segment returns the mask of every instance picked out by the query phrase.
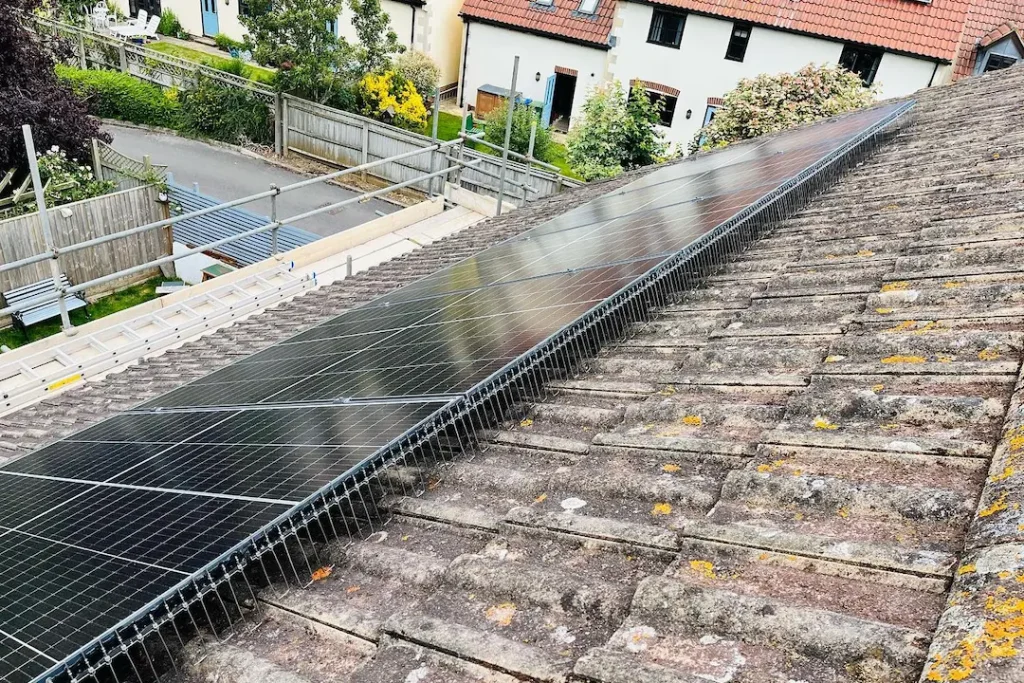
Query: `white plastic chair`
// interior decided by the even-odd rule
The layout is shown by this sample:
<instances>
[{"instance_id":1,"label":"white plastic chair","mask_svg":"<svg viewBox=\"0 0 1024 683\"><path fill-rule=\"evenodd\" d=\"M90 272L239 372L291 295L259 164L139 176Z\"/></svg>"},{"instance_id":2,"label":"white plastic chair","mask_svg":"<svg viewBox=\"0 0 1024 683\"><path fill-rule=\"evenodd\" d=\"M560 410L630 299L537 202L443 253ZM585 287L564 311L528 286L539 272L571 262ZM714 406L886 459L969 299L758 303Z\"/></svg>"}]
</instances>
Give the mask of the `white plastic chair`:
<instances>
[{"instance_id":1,"label":"white plastic chair","mask_svg":"<svg viewBox=\"0 0 1024 683\"><path fill-rule=\"evenodd\" d=\"M137 39L151 39L155 40L157 37L157 31L160 21L160 15L155 15L150 17L146 25L141 27L128 26L111 28L111 32L121 38L126 40Z\"/></svg>"},{"instance_id":2,"label":"white plastic chair","mask_svg":"<svg viewBox=\"0 0 1024 683\"><path fill-rule=\"evenodd\" d=\"M143 9L138 10L137 18L133 20L129 19L125 24L115 25L110 27L110 32L121 37L125 37L125 34L129 34L140 31L145 27L148 17L148 12Z\"/></svg>"}]
</instances>

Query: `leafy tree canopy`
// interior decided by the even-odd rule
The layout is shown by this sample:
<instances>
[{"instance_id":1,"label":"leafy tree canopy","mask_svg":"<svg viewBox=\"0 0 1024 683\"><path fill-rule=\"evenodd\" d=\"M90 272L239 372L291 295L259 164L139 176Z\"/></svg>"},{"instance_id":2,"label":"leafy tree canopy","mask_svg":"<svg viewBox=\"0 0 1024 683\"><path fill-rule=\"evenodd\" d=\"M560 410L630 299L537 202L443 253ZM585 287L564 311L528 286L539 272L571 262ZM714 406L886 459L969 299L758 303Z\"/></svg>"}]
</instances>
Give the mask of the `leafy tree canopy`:
<instances>
[{"instance_id":1,"label":"leafy tree canopy","mask_svg":"<svg viewBox=\"0 0 1024 683\"><path fill-rule=\"evenodd\" d=\"M248 0L249 12L240 18L248 33L246 39L257 61L280 68L276 85L282 90L322 103L343 108L351 108L357 83L368 73L381 73L389 68L392 55L401 51L396 34L389 29L390 19L382 9L378 0ZM346 1L352 12L352 22L360 41L359 45L352 45L333 30Z\"/></svg>"},{"instance_id":2,"label":"leafy tree canopy","mask_svg":"<svg viewBox=\"0 0 1024 683\"><path fill-rule=\"evenodd\" d=\"M817 66L811 64L794 73L764 74L752 79L742 79L735 89L726 94L723 107L717 112L712 122L698 133L690 144L690 151L705 150L725 146L732 142L772 133L870 105L875 100L875 90L864 86L860 76L837 66Z\"/></svg>"},{"instance_id":3,"label":"leafy tree canopy","mask_svg":"<svg viewBox=\"0 0 1024 683\"><path fill-rule=\"evenodd\" d=\"M594 88L583 107L581 114L582 120L577 121L568 136L568 160L572 170L587 181L615 176L626 170L663 161L668 151L668 146L664 141L664 133L656 127L660 119L661 103L652 102L646 91L635 87L628 97L619 81Z\"/></svg>"},{"instance_id":4,"label":"leafy tree canopy","mask_svg":"<svg viewBox=\"0 0 1024 683\"><path fill-rule=\"evenodd\" d=\"M3 0L0 4L0 120L0 173L10 168L23 168L27 165L21 127L24 123L32 126L35 145L38 150L45 150L55 145L71 156L80 160L89 158L89 140L94 136L109 142L109 136L100 132L97 122L89 118L84 103L67 87L59 82L54 70L55 58L70 54L66 47L54 41L46 41L25 27L23 20L24 13L39 11L42 0Z\"/></svg>"}]
</instances>

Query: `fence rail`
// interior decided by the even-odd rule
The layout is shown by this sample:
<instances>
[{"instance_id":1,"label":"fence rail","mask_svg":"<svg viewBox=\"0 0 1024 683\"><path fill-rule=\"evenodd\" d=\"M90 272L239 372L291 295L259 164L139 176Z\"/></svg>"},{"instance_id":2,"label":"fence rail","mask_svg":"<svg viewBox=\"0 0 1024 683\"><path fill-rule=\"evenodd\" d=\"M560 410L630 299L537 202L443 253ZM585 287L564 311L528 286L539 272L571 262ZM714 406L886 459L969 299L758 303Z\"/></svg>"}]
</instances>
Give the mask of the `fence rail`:
<instances>
[{"instance_id":1,"label":"fence rail","mask_svg":"<svg viewBox=\"0 0 1024 683\"><path fill-rule=\"evenodd\" d=\"M128 189L123 191L59 206L48 211L57 250L73 244L115 234L140 224L158 221L166 217L165 205L158 202L159 189L153 185ZM165 231L152 231L114 242L108 242L58 256L60 271L66 273L73 283L85 283L100 277L149 262L171 253L171 243ZM45 252L46 246L39 214L35 212L0 222L0 263L8 264ZM47 262L38 262L0 272L0 292L37 282L51 276ZM135 280L147 278L149 271L137 273Z\"/></svg>"},{"instance_id":2,"label":"fence rail","mask_svg":"<svg viewBox=\"0 0 1024 683\"><path fill-rule=\"evenodd\" d=\"M332 108L290 95L283 95L258 83L184 59L175 57L90 30L39 17L33 17L37 32L54 35L73 42L79 67L119 70L164 87L194 87L202 76L249 91L266 103L274 115L275 151L286 155L293 152L330 164L349 167L383 159L416 149L427 149L436 142L431 138L371 119ZM579 182L548 170L510 161L505 174L505 196L525 202L558 193L564 188L579 186ZM500 158L466 148L463 159L477 161L476 167L459 174L454 180L466 190L497 197L501 165ZM436 152L409 161L390 163L376 167L369 174L396 185L444 167L444 152ZM410 186L428 193L437 190L428 179ZM447 85L440 98L451 90Z\"/></svg>"},{"instance_id":3,"label":"fence rail","mask_svg":"<svg viewBox=\"0 0 1024 683\"><path fill-rule=\"evenodd\" d=\"M168 167L163 165L152 164L147 156L140 161L123 154L104 142L93 139L93 157L94 175L101 180L111 180L116 182L119 190L142 186L166 179Z\"/></svg>"}]
</instances>

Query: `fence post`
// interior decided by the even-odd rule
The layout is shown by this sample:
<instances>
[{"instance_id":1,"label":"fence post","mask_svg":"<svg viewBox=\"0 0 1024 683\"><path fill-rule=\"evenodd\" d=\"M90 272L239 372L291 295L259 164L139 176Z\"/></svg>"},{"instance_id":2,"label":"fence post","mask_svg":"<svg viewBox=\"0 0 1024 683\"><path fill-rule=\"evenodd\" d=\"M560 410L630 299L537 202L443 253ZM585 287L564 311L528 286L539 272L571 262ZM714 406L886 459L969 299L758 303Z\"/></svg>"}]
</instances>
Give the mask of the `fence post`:
<instances>
[{"instance_id":1,"label":"fence post","mask_svg":"<svg viewBox=\"0 0 1024 683\"><path fill-rule=\"evenodd\" d=\"M282 96L282 103L281 136L281 152L282 156L287 157L289 153L289 100L287 96Z\"/></svg>"},{"instance_id":2,"label":"fence post","mask_svg":"<svg viewBox=\"0 0 1024 683\"><path fill-rule=\"evenodd\" d=\"M274 132L275 136L274 145L274 150L276 155L282 155L282 144L283 140L282 131L283 98L280 92L275 93L274 110Z\"/></svg>"},{"instance_id":3,"label":"fence post","mask_svg":"<svg viewBox=\"0 0 1024 683\"><path fill-rule=\"evenodd\" d=\"M152 164L150 155L146 154L148 155L143 155L143 168L144 174L148 183L148 178L150 177L152 170Z\"/></svg>"},{"instance_id":4,"label":"fence post","mask_svg":"<svg viewBox=\"0 0 1024 683\"><path fill-rule=\"evenodd\" d=\"M62 328L66 334L70 335L74 334L69 317L63 289L61 284L60 269L58 258L58 252L55 248L48 217L43 185L40 176L31 128L27 123L22 128L38 212L46 249L51 256L49 260L54 289L58 296Z\"/></svg>"},{"instance_id":5,"label":"fence post","mask_svg":"<svg viewBox=\"0 0 1024 683\"><path fill-rule=\"evenodd\" d=\"M119 62L120 70L125 73L129 72L126 52L126 47L123 42L118 45Z\"/></svg>"},{"instance_id":6,"label":"fence post","mask_svg":"<svg viewBox=\"0 0 1024 683\"><path fill-rule=\"evenodd\" d=\"M499 175L499 182L496 213L496 217L502 214L505 189L505 178L507 169L514 111L516 102L516 90L520 58L517 54L514 60L514 64L511 85L508 100L508 109L501 167Z\"/></svg>"},{"instance_id":7,"label":"fence post","mask_svg":"<svg viewBox=\"0 0 1024 683\"><path fill-rule=\"evenodd\" d=\"M368 163L369 149L369 125L367 121L362 121L361 140L361 159L360 164L364 165ZM364 182L367 178L367 173L364 169L361 174Z\"/></svg>"},{"instance_id":8,"label":"fence post","mask_svg":"<svg viewBox=\"0 0 1024 683\"><path fill-rule=\"evenodd\" d=\"M80 68L83 70L87 69L87 64L85 48L84 36L80 34L77 37L77 46Z\"/></svg>"},{"instance_id":9,"label":"fence post","mask_svg":"<svg viewBox=\"0 0 1024 683\"><path fill-rule=\"evenodd\" d=\"M92 154L93 170L94 176L97 180L102 181L104 180L101 151L100 152L99 142L96 138L92 138L91 141Z\"/></svg>"}]
</instances>

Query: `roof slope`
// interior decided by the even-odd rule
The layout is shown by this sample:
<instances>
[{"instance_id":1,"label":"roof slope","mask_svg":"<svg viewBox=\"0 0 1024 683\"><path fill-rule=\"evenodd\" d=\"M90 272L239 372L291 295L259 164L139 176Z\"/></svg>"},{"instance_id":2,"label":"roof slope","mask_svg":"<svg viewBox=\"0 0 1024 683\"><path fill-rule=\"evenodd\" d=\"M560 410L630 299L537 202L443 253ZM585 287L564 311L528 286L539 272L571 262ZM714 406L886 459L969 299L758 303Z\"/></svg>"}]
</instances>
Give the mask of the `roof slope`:
<instances>
[{"instance_id":1,"label":"roof slope","mask_svg":"<svg viewBox=\"0 0 1024 683\"><path fill-rule=\"evenodd\" d=\"M1024 662L1018 628L1024 615L1024 380L1019 376L1024 345L1024 134L1019 125L1024 66L921 94L916 124L818 200L746 251L708 282L592 362L588 373L557 381L550 399L524 408L521 422L483 436L479 449L440 468L394 472L394 492L382 502L393 519L382 531L319 555L334 568L307 590L264 591L259 598L268 610L259 629L242 628L227 643L192 647L188 679L240 683L253 677L296 683L329 681L442 683L582 680L594 683L656 683L717 680L837 682L1018 681ZM8 430L39 423L36 439L55 437L54 419L94 422L89 396L102 411L126 406L209 370L201 353L220 364L226 352L249 353L283 328L315 320L549 218L632 178L578 190L491 222L366 275L343 282L107 380L101 391L73 391L8 418ZM419 483L426 491L417 498L401 494ZM234 342L263 337L236 351Z\"/></svg>"},{"instance_id":2,"label":"roof slope","mask_svg":"<svg viewBox=\"0 0 1024 683\"><path fill-rule=\"evenodd\" d=\"M615 11L615 0L599 0L596 12L592 16L578 12L580 0L555 0L550 7L526 0L464 0L461 12L462 17L508 26L573 42L578 42L607 49Z\"/></svg>"}]
</instances>

